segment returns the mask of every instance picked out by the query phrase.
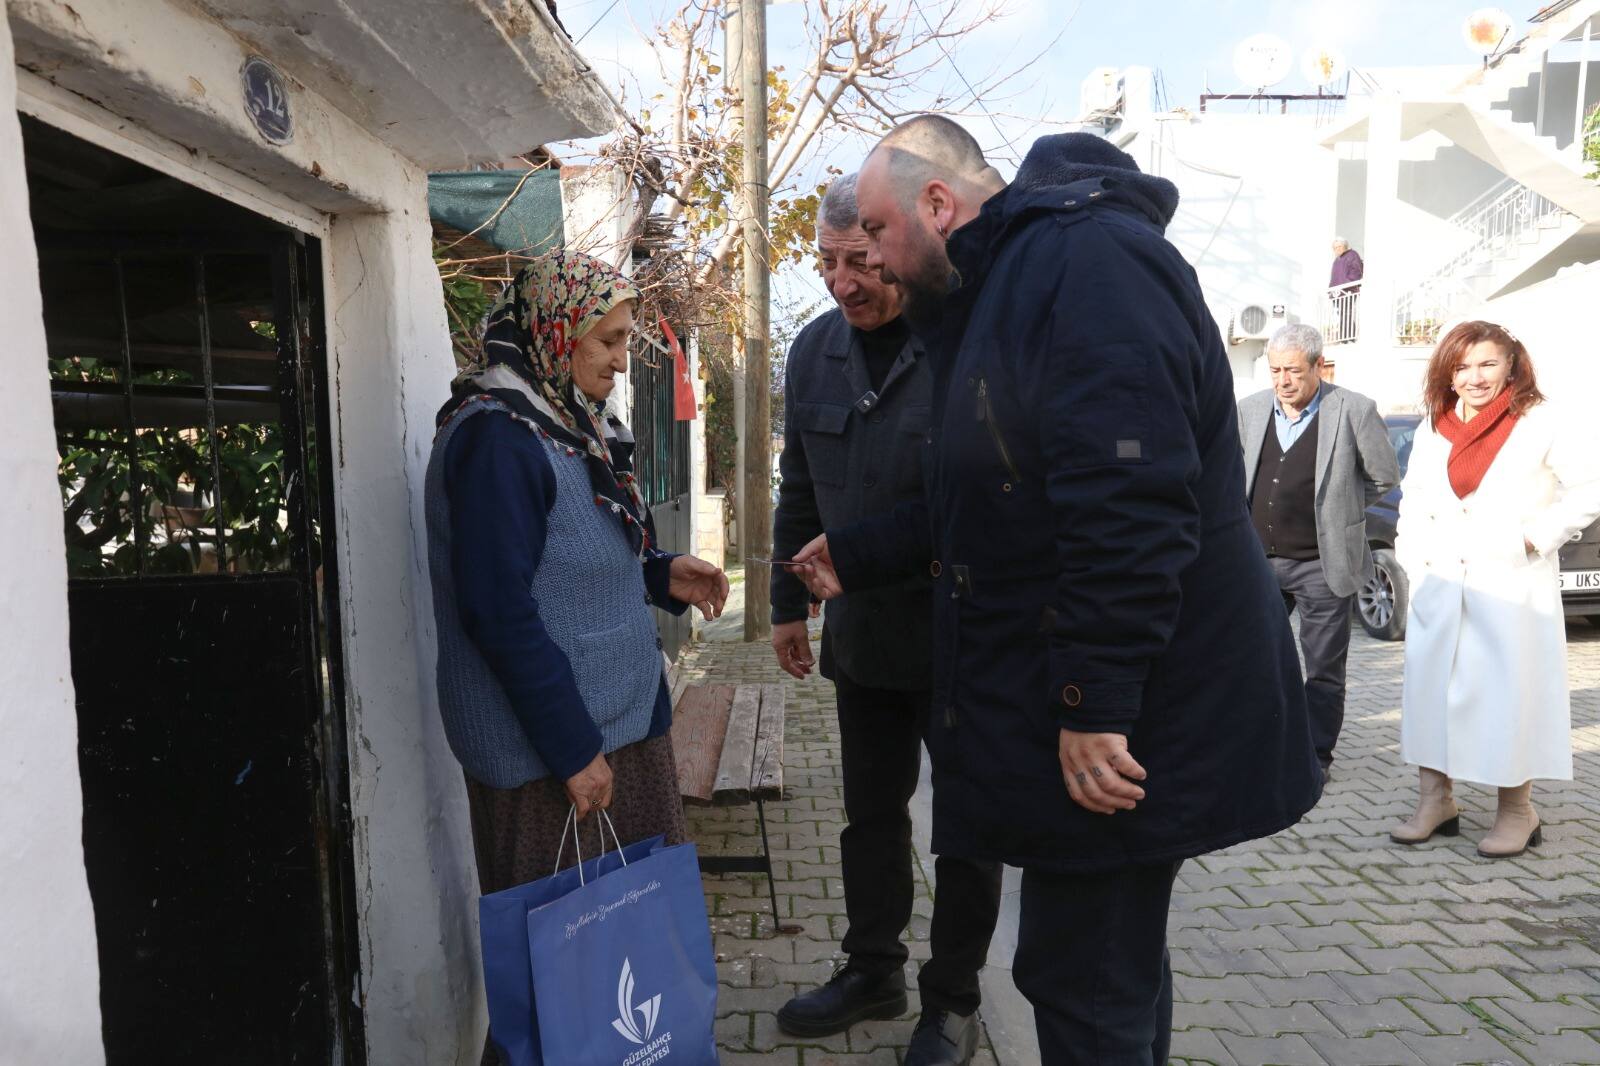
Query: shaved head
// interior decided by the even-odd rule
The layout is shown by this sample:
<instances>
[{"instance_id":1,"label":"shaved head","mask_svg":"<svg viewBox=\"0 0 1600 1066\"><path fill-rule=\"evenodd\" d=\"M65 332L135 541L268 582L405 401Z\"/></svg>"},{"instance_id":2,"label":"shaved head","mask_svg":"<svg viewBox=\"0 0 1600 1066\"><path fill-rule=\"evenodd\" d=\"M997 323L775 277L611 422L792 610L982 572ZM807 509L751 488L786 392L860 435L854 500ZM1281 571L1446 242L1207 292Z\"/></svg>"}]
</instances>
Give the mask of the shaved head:
<instances>
[{"instance_id":1,"label":"shaved head","mask_svg":"<svg viewBox=\"0 0 1600 1066\"><path fill-rule=\"evenodd\" d=\"M886 174L903 204L913 203L930 181L940 181L969 190L986 190L985 197L993 193L1001 182L999 174L987 161L977 140L957 123L941 115L923 115L911 119L890 131L870 155L882 157Z\"/></svg>"},{"instance_id":2,"label":"shaved head","mask_svg":"<svg viewBox=\"0 0 1600 1066\"><path fill-rule=\"evenodd\" d=\"M858 175L856 191L859 223L870 244L869 266L877 267L883 280L898 285L904 297L903 310L913 327L935 322L943 296L950 290L952 268L945 246L950 234L977 217L984 202L1005 188L1003 178L988 164L977 141L963 127L943 116L925 115L911 119L889 132L872 151Z\"/></svg>"}]
</instances>

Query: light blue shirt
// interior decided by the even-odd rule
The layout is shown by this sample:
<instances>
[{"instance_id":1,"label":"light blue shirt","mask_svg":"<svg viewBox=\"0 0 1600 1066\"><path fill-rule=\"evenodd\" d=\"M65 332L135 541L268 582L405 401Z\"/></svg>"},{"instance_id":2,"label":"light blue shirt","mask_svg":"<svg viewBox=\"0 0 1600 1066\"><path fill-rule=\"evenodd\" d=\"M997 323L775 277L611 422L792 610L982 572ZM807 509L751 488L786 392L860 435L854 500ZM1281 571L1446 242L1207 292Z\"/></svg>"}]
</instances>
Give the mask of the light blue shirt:
<instances>
[{"instance_id":1,"label":"light blue shirt","mask_svg":"<svg viewBox=\"0 0 1600 1066\"><path fill-rule=\"evenodd\" d=\"M1318 391L1307 406L1292 420L1283 410L1281 404L1275 397L1272 407L1274 416L1274 424L1281 450L1286 453L1311 425L1313 419L1320 407L1320 403L1326 389L1325 384L1319 384Z\"/></svg>"}]
</instances>

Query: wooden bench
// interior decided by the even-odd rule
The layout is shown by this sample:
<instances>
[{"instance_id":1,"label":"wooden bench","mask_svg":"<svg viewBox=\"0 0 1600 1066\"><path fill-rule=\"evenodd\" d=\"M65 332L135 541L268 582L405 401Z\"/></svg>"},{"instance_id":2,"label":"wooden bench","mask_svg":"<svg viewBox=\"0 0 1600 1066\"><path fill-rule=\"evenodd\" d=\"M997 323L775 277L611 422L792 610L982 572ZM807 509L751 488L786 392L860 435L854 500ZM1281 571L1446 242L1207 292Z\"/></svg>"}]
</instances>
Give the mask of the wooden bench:
<instances>
[{"instance_id":1,"label":"wooden bench","mask_svg":"<svg viewBox=\"0 0 1600 1066\"><path fill-rule=\"evenodd\" d=\"M764 873L767 877L775 928L785 931L778 912L763 802L782 797L783 769L784 699L781 685L680 684L677 688L671 735L681 795L687 805L755 805L761 834L760 856L700 855L701 871L714 874L741 872Z\"/></svg>"}]
</instances>

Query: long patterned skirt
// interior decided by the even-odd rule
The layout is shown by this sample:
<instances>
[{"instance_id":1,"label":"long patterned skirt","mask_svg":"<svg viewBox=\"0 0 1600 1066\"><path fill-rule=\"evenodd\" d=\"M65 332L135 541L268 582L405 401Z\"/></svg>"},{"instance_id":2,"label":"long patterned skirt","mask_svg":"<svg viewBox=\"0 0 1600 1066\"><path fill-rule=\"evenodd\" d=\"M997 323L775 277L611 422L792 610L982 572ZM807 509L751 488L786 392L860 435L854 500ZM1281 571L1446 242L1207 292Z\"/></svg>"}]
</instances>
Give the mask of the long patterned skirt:
<instances>
[{"instance_id":1,"label":"long patterned skirt","mask_svg":"<svg viewBox=\"0 0 1600 1066\"><path fill-rule=\"evenodd\" d=\"M473 838L481 892L488 894L545 877L576 862L576 848L570 838L557 866L557 855L570 806L563 783L549 776L512 789L495 789L466 778ZM663 833L668 845L682 844L688 837L670 738L666 735L629 744L606 756L614 775L613 801L608 813L623 845ZM599 851L599 819L592 815L579 824L581 850L587 858ZM606 850L614 848L607 833Z\"/></svg>"}]
</instances>

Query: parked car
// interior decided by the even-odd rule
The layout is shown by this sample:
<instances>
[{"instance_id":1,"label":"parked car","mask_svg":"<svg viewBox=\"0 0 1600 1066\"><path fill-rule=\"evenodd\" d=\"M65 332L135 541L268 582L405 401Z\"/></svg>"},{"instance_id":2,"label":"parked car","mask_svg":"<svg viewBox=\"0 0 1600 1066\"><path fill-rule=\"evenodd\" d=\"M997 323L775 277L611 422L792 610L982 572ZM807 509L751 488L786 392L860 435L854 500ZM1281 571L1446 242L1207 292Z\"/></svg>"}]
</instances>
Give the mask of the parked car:
<instances>
[{"instance_id":1,"label":"parked car","mask_svg":"<svg viewBox=\"0 0 1600 1066\"><path fill-rule=\"evenodd\" d=\"M1374 560L1374 574L1357 594L1355 610L1362 627L1375 638L1394 641L1404 638L1409 597L1409 580L1397 562L1393 551L1401 490L1397 487L1367 508L1367 530ZM1600 625L1600 522L1596 522L1563 548L1560 554L1562 597L1566 615L1585 618L1590 624ZM1420 417L1416 415L1391 415L1385 419L1403 477L1407 467Z\"/></svg>"}]
</instances>

